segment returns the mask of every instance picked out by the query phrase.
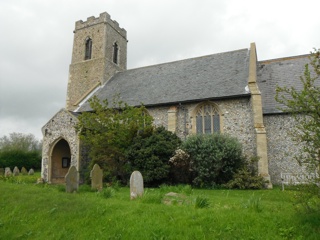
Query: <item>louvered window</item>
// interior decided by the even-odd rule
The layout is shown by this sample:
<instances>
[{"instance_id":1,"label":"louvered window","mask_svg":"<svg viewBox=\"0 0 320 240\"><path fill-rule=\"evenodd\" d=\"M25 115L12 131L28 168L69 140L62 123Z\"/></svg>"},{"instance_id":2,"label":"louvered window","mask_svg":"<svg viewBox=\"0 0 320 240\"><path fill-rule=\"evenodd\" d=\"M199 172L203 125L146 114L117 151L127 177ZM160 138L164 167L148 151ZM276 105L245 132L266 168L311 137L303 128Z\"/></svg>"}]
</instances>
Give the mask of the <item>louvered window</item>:
<instances>
[{"instance_id":1,"label":"louvered window","mask_svg":"<svg viewBox=\"0 0 320 240\"><path fill-rule=\"evenodd\" d=\"M116 64L118 64L118 47L117 43L114 43L113 50L113 62Z\"/></svg>"},{"instance_id":2,"label":"louvered window","mask_svg":"<svg viewBox=\"0 0 320 240\"><path fill-rule=\"evenodd\" d=\"M92 51L92 40L93 39L89 38L86 40L85 47L85 60L91 59Z\"/></svg>"}]
</instances>

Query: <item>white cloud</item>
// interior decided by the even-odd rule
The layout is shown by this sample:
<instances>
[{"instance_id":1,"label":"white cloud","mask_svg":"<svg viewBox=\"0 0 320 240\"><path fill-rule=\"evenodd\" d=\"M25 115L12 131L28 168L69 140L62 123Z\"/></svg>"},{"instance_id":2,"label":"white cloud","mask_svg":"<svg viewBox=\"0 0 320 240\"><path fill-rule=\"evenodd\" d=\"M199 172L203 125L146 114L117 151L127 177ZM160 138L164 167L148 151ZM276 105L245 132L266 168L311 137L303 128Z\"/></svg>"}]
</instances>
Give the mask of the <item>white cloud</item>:
<instances>
[{"instance_id":1,"label":"white cloud","mask_svg":"<svg viewBox=\"0 0 320 240\"><path fill-rule=\"evenodd\" d=\"M259 60L269 59L309 53L313 47L320 47L320 24L317 13L320 4L318 0L293 1L285 0L270 0L266 2L259 2L251 0L227 0L223 1L215 0L165 0L161 1L143 0L110 0L106 1L96 0L87 1L81 0L43 0L1 0L0 5L0 27L1 31L0 44L0 136L13 132L34 133L37 137L41 137L40 129L55 113L65 105L66 91L68 76L68 69L71 59L74 23L80 19L85 20L90 16L98 16L102 12L106 11L128 32L128 67L132 68L215 53L240 49L249 47L251 42L256 42Z\"/></svg>"}]
</instances>

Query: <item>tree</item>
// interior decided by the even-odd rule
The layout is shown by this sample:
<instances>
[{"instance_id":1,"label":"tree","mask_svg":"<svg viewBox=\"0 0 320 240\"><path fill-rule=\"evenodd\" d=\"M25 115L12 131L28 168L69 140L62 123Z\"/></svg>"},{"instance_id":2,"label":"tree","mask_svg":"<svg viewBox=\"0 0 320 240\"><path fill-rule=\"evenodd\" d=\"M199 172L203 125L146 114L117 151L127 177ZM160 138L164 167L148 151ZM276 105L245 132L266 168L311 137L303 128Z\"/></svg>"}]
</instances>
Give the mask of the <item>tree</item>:
<instances>
[{"instance_id":1,"label":"tree","mask_svg":"<svg viewBox=\"0 0 320 240\"><path fill-rule=\"evenodd\" d=\"M129 165L132 170L138 170L142 173L144 180L145 184L149 186L158 186L164 182L168 181L170 166L169 165L169 160L173 155L176 149L181 143L180 138L175 134L166 130L164 127L158 127L146 134L141 134L135 137L132 145L128 148L127 153L127 157Z\"/></svg>"},{"instance_id":2,"label":"tree","mask_svg":"<svg viewBox=\"0 0 320 240\"><path fill-rule=\"evenodd\" d=\"M110 106L107 100L101 102L97 97L93 97L89 102L93 112L84 112L79 117L79 122L76 127L81 140L88 149L92 167L96 163L102 167L108 180L116 179L126 183L128 176L127 161L125 153L127 149L132 143L134 138L138 135L152 130L152 117L147 114L144 106L138 107L132 107L121 101L116 98Z\"/></svg>"},{"instance_id":3,"label":"tree","mask_svg":"<svg viewBox=\"0 0 320 240\"><path fill-rule=\"evenodd\" d=\"M301 163L307 163L311 172L314 173L315 170L319 170L320 158L320 81L320 49L314 49L309 58L311 63L305 65L304 75L300 77L302 88L300 89L293 87L284 86L284 87L277 86L276 91L276 101L282 104L281 110L284 112L289 113L293 116L296 122L296 128L291 131L293 139L299 143L302 143L302 152L295 158Z\"/></svg>"},{"instance_id":4,"label":"tree","mask_svg":"<svg viewBox=\"0 0 320 240\"><path fill-rule=\"evenodd\" d=\"M33 134L14 133L10 133L9 136L3 136L0 140L0 167L10 167L11 169L15 167L22 168L22 167L29 168L39 169L41 166L41 145L42 145L41 141L37 140Z\"/></svg>"},{"instance_id":5,"label":"tree","mask_svg":"<svg viewBox=\"0 0 320 240\"><path fill-rule=\"evenodd\" d=\"M13 150L11 149L26 151L41 151L42 144L41 141L37 140L33 134L29 134L17 133L13 132L15 133L10 133L9 136L3 136L0 140L0 151L3 150Z\"/></svg>"}]
</instances>

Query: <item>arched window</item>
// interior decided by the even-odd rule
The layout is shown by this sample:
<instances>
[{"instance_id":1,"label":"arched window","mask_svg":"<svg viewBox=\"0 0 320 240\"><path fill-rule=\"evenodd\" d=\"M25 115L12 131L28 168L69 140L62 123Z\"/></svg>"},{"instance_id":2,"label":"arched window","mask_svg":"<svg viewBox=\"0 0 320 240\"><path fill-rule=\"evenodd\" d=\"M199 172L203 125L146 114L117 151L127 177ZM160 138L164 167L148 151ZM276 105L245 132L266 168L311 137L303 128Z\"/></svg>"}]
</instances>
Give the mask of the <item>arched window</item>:
<instances>
[{"instance_id":1,"label":"arched window","mask_svg":"<svg viewBox=\"0 0 320 240\"><path fill-rule=\"evenodd\" d=\"M219 133L220 131L220 116L219 112L217 108L214 104L210 103L206 103L197 108L196 113L196 133L203 134Z\"/></svg>"},{"instance_id":2,"label":"arched window","mask_svg":"<svg viewBox=\"0 0 320 240\"><path fill-rule=\"evenodd\" d=\"M92 40L91 38L87 38L85 45L85 60L91 59L92 51Z\"/></svg>"},{"instance_id":3,"label":"arched window","mask_svg":"<svg viewBox=\"0 0 320 240\"><path fill-rule=\"evenodd\" d=\"M117 43L114 43L113 48L113 62L116 64L118 64L118 49L119 51Z\"/></svg>"}]
</instances>

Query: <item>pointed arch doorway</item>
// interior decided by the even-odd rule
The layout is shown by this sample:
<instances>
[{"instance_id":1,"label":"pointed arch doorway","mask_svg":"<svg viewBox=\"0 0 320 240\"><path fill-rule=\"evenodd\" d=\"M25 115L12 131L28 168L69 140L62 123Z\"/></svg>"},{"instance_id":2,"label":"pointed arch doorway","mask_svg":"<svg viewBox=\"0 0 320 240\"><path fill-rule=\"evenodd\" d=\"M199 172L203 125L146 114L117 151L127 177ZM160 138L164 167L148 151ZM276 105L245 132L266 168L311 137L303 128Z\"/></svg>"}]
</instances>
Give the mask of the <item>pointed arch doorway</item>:
<instances>
[{"instance_id":1,"label":"pointed arch doorway","mask_svg":"<svg viewBox=\"0 0 320 240\"><path fill-rule=\"evenodd\" d=\"M54 146L52 150L51 159L51 171L50 182L53 183L64 183L65 181L65 176L67 173L70 166L71 158L71 152L70 147L68 143L65 139L60 139Z\"/></svg>"}]
</instances>

